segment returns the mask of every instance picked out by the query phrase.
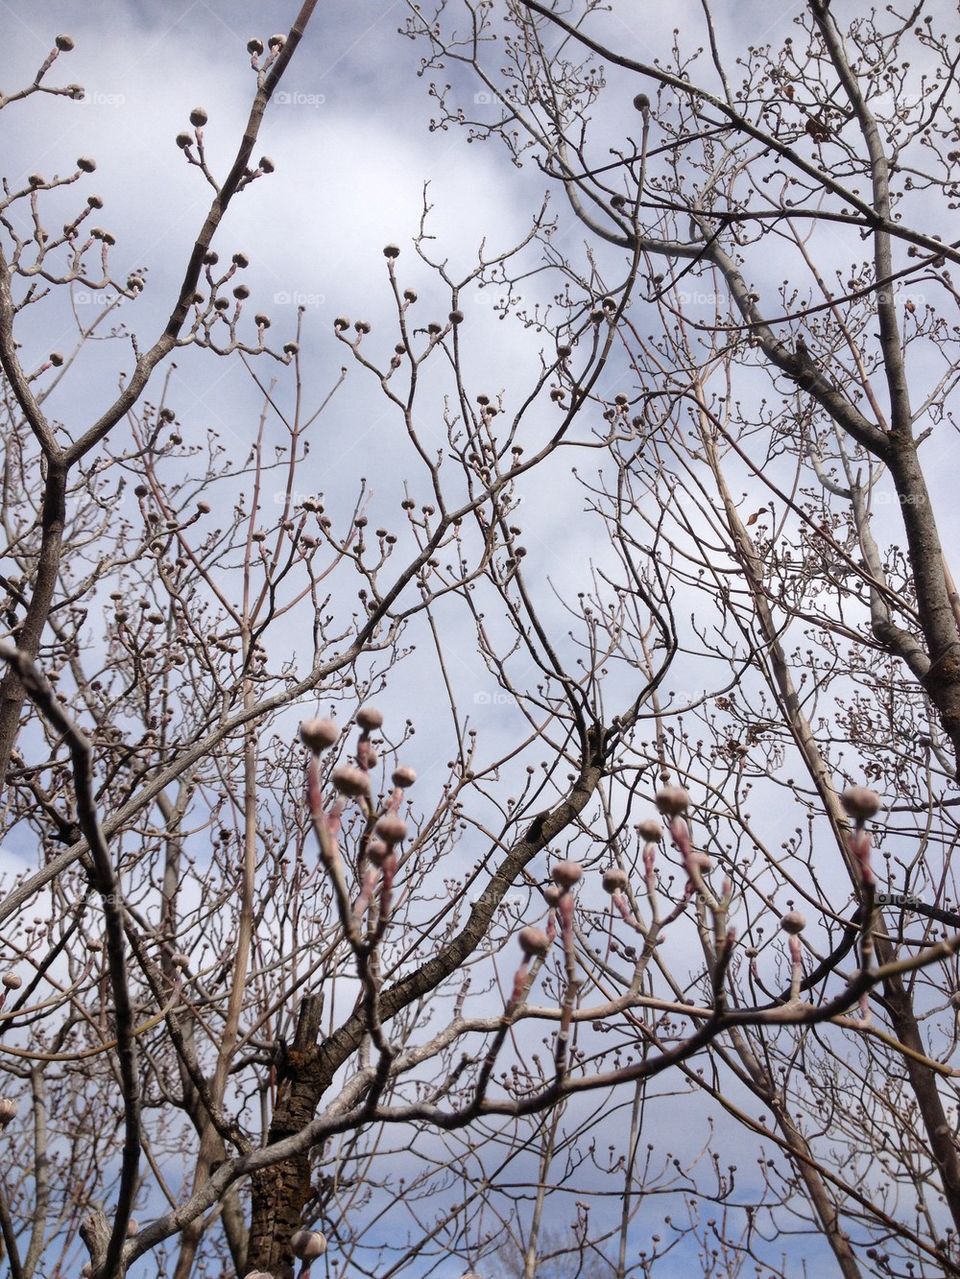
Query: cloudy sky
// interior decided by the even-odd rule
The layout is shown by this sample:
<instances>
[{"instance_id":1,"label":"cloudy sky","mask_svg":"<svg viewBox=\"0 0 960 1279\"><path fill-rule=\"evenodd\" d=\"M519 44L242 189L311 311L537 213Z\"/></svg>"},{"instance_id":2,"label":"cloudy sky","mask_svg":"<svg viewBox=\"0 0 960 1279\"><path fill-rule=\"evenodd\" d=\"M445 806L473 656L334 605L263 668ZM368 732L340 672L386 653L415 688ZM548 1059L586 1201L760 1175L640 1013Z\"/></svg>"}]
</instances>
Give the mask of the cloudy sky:
<instances>
[{"instance_id":1,"label":"cloudy sky","mask_svg":"<svg viewBox=\"0 0 960 1279\"><path fill-rule=\"evenodd\" d=\"M423 48L399 36L407 5L377 0L322 2L267 114L256 154L268 154L277 168L235 201L217 239L222 255L241 249L249 255L252 303L272 316L275 333L292 332L302 305L308 393L318 400L335 377L343 358L331 335L334 315L368 318L378 332L390 309L382 247L390 240L401 246L401 278L442 309L436 283L412 253L428 182L437 257L450 257L454 272L469 270L481 242L503 249L523 237L544 190L535 170L517 171L499 146L470 144L463 130L432 131L428 78L417 75ZM247 39L286 30L297 8L292 1L93 3L39 1L1 4L0 87L8 93L29 82L59 31L71 34L77 47L50 72L49 83L80 82L86 91L83 103L48 96L13 105L3 115L3 171L14 185L31 173L66 173L81 154L95 157L98 170L81 187L104 197L100 222L116 236L117 273L148 267L148 288L125 321L148 341L169 312L187 256L209 204L209 189L174 144L193 107L201 104L210 115L205 135L212 160L223 172L235 152L255 86L245 50ZM178 414L198 427L214 426L242 458L255 431L257 399L243 373L195 352L179 359L171 390ZM547 489L523 494L538 573L573 588L602 547L570 528L563 468L556 466ZM370 387L360 379L334 407L322 484L352 481L373 449L390 458L386 411ZM480 301L466 316L474 338L468 360L474 390L496 392L526 379L522 369L537 358L539 340L526 330L499 322ZM668 49L673 25L700 24L699 0L682 0L672 5L618 4L610 22L622 51L648 61ZM739 0L718 8L721 41L742 44L745 29L757 43L788 22L799 6ZM130 362L118 346L112 374L76 384L52 403L70 431L80 431L110 399L117 371ZM37 360L69 341L69 318L61 330L26 326ZM466 688L484 695L489 679L474 651L460 654ZM602 106L616 137L618 104L608 99ZM677 1133L678 1147L692 1148L696 1134ZM104 300L91 295L81 304L95 310ZM636 125L625 105L623 131Z\"/></svg>"}]
</instances>

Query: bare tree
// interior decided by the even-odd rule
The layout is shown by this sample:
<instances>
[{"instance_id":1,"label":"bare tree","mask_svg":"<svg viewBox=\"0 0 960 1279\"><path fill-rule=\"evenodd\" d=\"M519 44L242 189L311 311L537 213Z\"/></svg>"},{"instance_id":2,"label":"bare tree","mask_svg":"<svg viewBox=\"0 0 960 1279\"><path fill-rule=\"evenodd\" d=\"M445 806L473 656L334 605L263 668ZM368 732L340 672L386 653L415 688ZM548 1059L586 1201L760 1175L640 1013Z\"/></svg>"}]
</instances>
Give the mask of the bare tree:
<instances>
[{"instance_id":1,"label":"bare tree","mask_svg":"<svg viewBox=\"0 0 960 1279\"><path fill-rule=\"evenodd\" d=\"M202 108L176 142L215 194L163 335L134 352L115 403L82 429L57 420L52 406L99 336L130 340L114 314L144 291L144 273L112 278L113 233L89 229L97 197L57 236L45 202L93 168L5 191L0 288L4 431L3 845L33 855L0 904L3 967L0 1229L12 1275L207 1274L456 1274L506 1269L530 1278L657 1275L681 1264L708 1275L869 1274L960 1274L956 1072L955 781L960 734L959 609L919 448L952 429L954 301L943 215L954 189L955 44L921 13L857 16L844 31L828 5L811 0L777 47L735 47L704 4L704 54L674 42L652 66L616 52L597 4L461 3L409 13L426 64L480 76L473 121L445 81L433 84L441 128L466 125L563 186L570 212L533 211L526 238L457 274L433 240L428 206L412 248L384 247L384 321L336 319L327 340L345 362L323 382L307 369L305 320L275 344L243 278L247 255L213 243L229 200L274 167L253 158L260 119L315 7L305 4L288 35L248 43L257 96L234 166L222 182L208 166ZM243 458L146 387L168 354L189 344L240 362L255 399ZM75 350L31 361L29 315L95 283L117 300L92 327L78 316ZM348 486L321 465L372 393L396 431ZM474 297L492 294L519 356L500 371L471 334ZM62 35L21 102L46 87L72 40ZM637 138L610 136L610 97L629 104ZM408 284L410 258L430 287Z\"/></svg>"}]
</instances>

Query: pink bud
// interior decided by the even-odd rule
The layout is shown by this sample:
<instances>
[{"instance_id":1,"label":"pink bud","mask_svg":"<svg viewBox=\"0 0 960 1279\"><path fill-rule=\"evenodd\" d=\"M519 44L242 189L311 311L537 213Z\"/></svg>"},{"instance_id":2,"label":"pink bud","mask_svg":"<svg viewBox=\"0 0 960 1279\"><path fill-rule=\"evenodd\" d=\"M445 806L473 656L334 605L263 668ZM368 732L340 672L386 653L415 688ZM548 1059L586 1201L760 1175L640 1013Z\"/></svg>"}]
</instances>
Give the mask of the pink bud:
<instances>
[{"instance_id":1,"label":"pink bud","mask_svg":"<svg viewBox=\"0 0 960 1279\"><path fill-rule=\"evenodd\" d=\"M364 706L359 709L356 716L356 721L362 730L369 731L377 729L381 727L383 723L383 715L379 710L372 706Z\"/></svg>"},{"instance_id":2,"label":"pink bud","mask_svg":"<svg viewBox=\"0 0 960 1279\"><path fill-rule=\"evenodd\" d=\"M562 890L569 890L579 881L582 875L582 867L576 862L566 860L555 863L551 870L551 875L556 885Z\"/></svg>"},{"instance_id":3,"label":"pink bud","mask_svg":"<svg viewBox=\"0 0 960 1279\"><path fill-rule=\"evenodd\" d=\"M312 719L303 722L300 727L300 739L315 754L319 754L324 750L335 744L340 735L340 727L331 719Z\"/></svg>"},{"instance_id":4,"label":"pink bud","mask_svg":"<svg viewBox=\"0 0 960 1279\"><path fill-rule=\"evenodd\" d=\"M605 891L612 895L623 891L627 888L629 880L626 870L616 867L612 867L603 872L602 886Z\"/></svg>"},{"instance_id":5,"label":"pink bud","mask_svg":"<svg viewBox=\"0 0 960 1279\"><path fill-rule=\"evenodd\" d=\"M548 952L550 945L550 939L544 931L532 926L527 926L521 930L517 937L524 955L528 957L543 956Z\"/></svg>"},{"instance_id":6,"label":"pink bud","mask_svg":"<svg viewBox=\"0 0 960 1279\"><path fill-rule=\"evenodd\" d=\"M658 791L655 797L656 806L661 813L667 816L675 817L684 813L689 806L690 799L689 794L684 788L677 786L665 786Z\"/></svg>"},{"instance_id":7,"label":"pink bud","mask_svg":"<svg viewBox=\"0 0 960 1279\"><path fill-rule=\"evenodd\" d=\"M386 844L391 845L402 842L407 836L407 827L403 819L394 814L385 814L378 819L375 828L375 832Z\"/></svg>"},{"instance_id":8,"label":"pink bud","mask_svg":"<svg viewBox=\"0 0 960 1279\"><path fill-rule=\"evenodd\" d=\"M662 825L657 819L652 817L644 819L636 825L636 830L642 839L648 842L660 842L663 836Z\"/></svg>"},{"instance_id":9,"label":"pink bud","mask_svg":"<svg viewBox=\"0 0 960 1279\"><path fill-rule=\"evenodd\" d=\"M780 928L789 935L797 935L802 932L806 925L806 920L802 913L795 911L791 911L784 915L780 922Z\"/></svg>"},{"instance_id":10,"label":"pink bud","mask_svg":"<svg viewBox=\"0 0 960 1279\"><path fill-rule=\"evenodd\" d=\"M349 765L342 765L333 770L332 779L334 786L340 793L349 797L355 797L368 796L370 792L370 781L368 775L362 769Z\"/></svg>"}]
</instances>

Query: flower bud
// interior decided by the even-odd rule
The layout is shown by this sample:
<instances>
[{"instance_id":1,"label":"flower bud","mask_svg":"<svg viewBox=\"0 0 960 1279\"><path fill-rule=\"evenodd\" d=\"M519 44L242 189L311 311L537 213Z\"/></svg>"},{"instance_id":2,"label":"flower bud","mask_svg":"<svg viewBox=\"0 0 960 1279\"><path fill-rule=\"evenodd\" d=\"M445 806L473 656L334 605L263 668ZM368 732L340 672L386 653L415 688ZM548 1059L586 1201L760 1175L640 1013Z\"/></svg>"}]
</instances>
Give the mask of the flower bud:
<instances>
[{"instance_id":1,"label":"flower bud","mask_svg":"<svg viewBox=\"0 0 960 1279\"><path fill-rule=\"evenodd\" d=\"M356 716L356 721L359 727L366 732L380 728L383 723L383 715L378 709L372 706L366 705L359 709Z\"/></svg>"},{"instance_id":2,"label":"flower bud","mask_svg":"<svg viewBox=\"0 0 960 1279\"><path fill-rule=\"evenodd\" d=\"M2 979L2 984L6 989L11 990L19 989L22 985L22 979L18 974L11 972L5 972Z\"/></svg>"},{"instance_id":3,"label":"flower bud","mask_svg":"<svg viewBox=\"0 0 960 1279\"><path fill-rule=\"evenodd\" d=\"M661 824L657 819L651 817L644 819L637 824L635 829L640 836L647 842L660 842L663 837L663 832Z\"/></svg>"},{"instance_id":4,"label":"flower bud","mask_svg":"<svg viewBox=\"0 0 960 1279\"><path fill-rule=\"evenodd\" d=\"M338 766L333 770L332 779L334 785L338 792L349 797L357 797L368 796L370 792L370 781L366 772L358 767L350 765Z\"/></svg>"},{"instance_id":5,"label":"flower bud","mask_svg":"<svg viewBox=\"0 0 960 1279\"><path fill-rule=\"evenodd\" d=\"M383 250L383 255L388 259L396 259L400 253L400 247L392 243L386 245Z\"/></svg>"},{"instance_id":6,"label":"flower bud","mask_svg":"<svg viewBox=\"0 0 960 1279\"><path fill-rule=\"evenodd\" d=\"M641 112L645 112L649 110L650 106L650 98L644 93L640 93L633 98L633 105L635 109Z\"/></svg>"},{"instance_id":7,"label":"flower bud","mask_svg":"<svg viewBox=\"0 0 960 1279\"><path fill-rule=\"evenodd\" d=\"M408 766L400 765L392 772L392 781L394 786L403 789L412 786L416 780L416 773L414 769Z\"/></svg>"},{"instance_id":8,"label":"flower bud","mask_svg":"<svg viewBox=\"0 0 960 1279\"><path fill-rule=\"evenodd\" d=\"M302 743L310 749L313 753L318 755L336 743L340 736L340 727L330 718L319 718L305 721L300 725L300 736Z\"/></svg>"},{"instance_id":9,"label":"flower bud","mask_svg":"<svg viewBox=\"0 0 960 1279\"><path fill-rule=\"evenodd\" d=\"M282 48L286 42L286 34L278 33L268 37L268 46L275 52Z\"/></svg>"},{"instance_id":10,"label":"flower bud","mask_svg":"<svg viewBox=\"0 0 960 1279\"><path fill-rule=\"evenodd\" d=\"M407 836L407 827L403 819L394 814L385 814L379 818L375 826L375 834L381 838L387 845L393 845L402 842Z\"/></svg>"},{"instance_id":11,"label":"flower bud","mask_svg":"<svg viewBox=\"0 0 960 1279\"><path fill-rule=\"evenodd\" d=\"M875 816L881 807L881 800L875 791L863 786L852 786L845 789L841 796L841 802L847 814L857 822L861 823Z\"/></svg>"},{"instance_id":12,"label":"flower bud","mask_svg":"<svg viewBox=\"0 0 960 1279\"><path fill-rule=\"evenodd\" d=\"M313 1260L323 1255L327 1246L325 1237L320 1231L304 1230L299 1230L291 1237L290 1246L294 1256L301 1260Z\"/></svg>"},{"instance_id":13,"label":"flower bud","mask_svg":"<svg viewBox=\"0 0 960 1279\"><path fill-rule=\"evenodd\" d=\"M55 45L58 50L62 52L69 52L73 50L75 46L73 38L67 34L58 34L55 39Z\"/></svg>"},{"instance_id":14,"label":"flower bud","mask_svg":"<svg viewBox=\"0 0 960 1279\"><path fill-rule=\"evenodd\" d=\"M626 871L618 867L611 867L604 872L602 878L602 887L608 894L613 895L626 889L628 885L629 879Z\"/></svg>"},{"instance_id":15,"label":"flower bud","mask_svg":"<svg viewBox=\"0 0 960 1279\"><path fill-rule=\"evenodd\" d=\"M257 56L263 53L264 49L263 41L258 38L251 38L247 43L246 49L252 56Z\"/></svg>"},{"instance_id":16,"label":"flower bud","mask_svg":"<svg viewBox=\"0 0 960 1279\"><path fill-rule=\"evenodd\" d=\"M569 860L564 860L554 864L551 870L551 875L554 882L562 891L572 888L580 879L582 875L582 868L580 864Z\"/></svg>"},{"instance_id":17,"label":"flower bud","mask_svg":"<svg viewBox=\"0 0 960 1279\"><path fill-rule=\"evenodd\" d=\"M15 1101L9 1098L4 1097L0 1097L0 1129L4 1128L16 1117L17 1111L17 1105Z\"/></svg>"},{"instance_id":18,"label":"flower bud","mask_svg":"<svg viewBox=\"0 0 960 1279\"><path fill-rule=\"evenodd\" d=\"M391 854L391 848L382 840L374 836L368 840L365 851L366 855L370 862L377 866L381 866L386 858Z\"/></svg>"},{"instance_id":19,"label":"flower bud","mask_svg":"<svg viewBox=\"0 0 960 1279\"><path fill-rule=\"evenodd\" d=\"M202 128L208 121L208 116L206 110L198 106L191 111L189 116L190 122L195 128Z\"/></svg>"},{"instance_id":20,"label":"flower bud","mask_svg":"<svg viewBox=\"0 0 960 1279\"><path fill-rule=\"evenodd\" d=\"M265 174L272 174L275 170L275 165L270 156L262 155L259 160L258 165L259 169Z\"/></svg>"},{"instance_id":21,"label":"flower bud","mask_svg":"<svg viewBox=\"0 0 960 1279\"><path fill-rule=\"evenodd\" d=\"M90 173L94 172L96 168L96 161L90 157L82 156L77 159L77 165L80 170L86 173Z\"/></svg>"},{"instance_id":22,"label":"flower bud","mask_svg":"<svg viewBox=\"0 0 960 1279\"><path fill-rule=\"evenodd\" d=\"M658 791L655 797L655 803L660 813L666 816L675 817L683 814L689 806L690 798L688 793L684 788L677 786L665 786Z\"/></svg>"},{"instance_id":23,"label":"flower bud","mask_svg":"<svg viewBox=\"0 0 960 1279\"><path fill-rule=\"evenodd\" d=\"M780 919L780 927L782 931L789 935L794 936L802 932L806 925L806 920L802 913L794 910L787 913Z\"/></svg>"},{"instance_id":24,"label":"flower bud","mask_svg":"<svg viewBox=\"0 0 960 1279\"><path fill-rule=\"evenodd\" d=\"M553 884L545 886L541 891L544 899L549 907L554 907L558 904L560 896L560 890Z\"/></svg>"},{"instance_id":25,"label":"flower bud","mask_svg":"<svg viewBox=\"0 0 960 1279\"><path fill-rule=\"evenodd\" d=\"M532 926L527 926L520 931L518 938L521 949L527 958L545 956L550 947L550 940L545 931Z\"/></svg>"}]
</instances>

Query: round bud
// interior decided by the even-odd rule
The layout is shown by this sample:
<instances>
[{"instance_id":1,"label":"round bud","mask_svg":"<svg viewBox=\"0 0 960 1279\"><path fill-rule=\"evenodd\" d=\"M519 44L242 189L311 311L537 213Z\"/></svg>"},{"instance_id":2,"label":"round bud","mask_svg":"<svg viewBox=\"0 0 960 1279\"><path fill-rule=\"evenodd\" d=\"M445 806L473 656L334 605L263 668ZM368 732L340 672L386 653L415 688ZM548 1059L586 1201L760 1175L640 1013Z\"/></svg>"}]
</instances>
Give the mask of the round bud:
<instances>
[{"instance_id":1,"label":"round bud","mask_svg":"<svg viewBox=\"0 0 960 1279\"><path fill-rule=\"evenodd\" d=\"M254 316L256 327L264 329L269 328L271 323L269 317L261 313L259 313Z\"/></svg>"},{"instance_id":2,"label":"round bud","mask_svg":"<svg viewBox=\"0 0 960 1279\"><path fill-rule=\"evenodd\" d=\"M64 362L64 357L58 352L51 352L49 356L49 362L53 367L58 368L62 366Z\"/></svg>"},{"instance_id":3,"label":"round bud","mask_svg":"<svg viewBox=\"0 0 960 1279\"><path fill-rule=\"evenodd\" d=\"M191 111L189 116L190 122L195 128L201 128L205 126L208 121L208 116L205 109L198 106Z\"/></svg>"},{"instance_id":4,"label":"round bud","mask_svg":"<svg viewBox=\"0 0 960 1279\"><path fill-rule=\"evenodd\" d=\"M127 1237L133 1238L138 1234L140 1229L139 1224L135 1219L130 1218L127 1225L126 1232Z\"/></svg>"},{"instance_id":5,"label":"round bud","mask_svg":"<svg viewBox=\"0 0 960 1279\"><path fill-rule=\"evenodd\" d=\"M283 349L284 354L292 357L299 352L299 344L294 341L285 342Z\"/></svg>"},{"instance_id":6,"label":"round bud","mask_svg":"<svg viewBox=\"0 0 960 1279\"><path fill-rule=\"evenodd\" d=\"M381 866L385 860L391 853L391 848L383 840L373 837L368 840L366 847L366 855L370 862L377 866Z\"/></svg>"},{"instance_id":7,"label":"round bud","mask_svg":"<svg viewBox=\"0 0 960 1279\"><path fill-rule=\"evenodd\" d=\"M272 174L275 170L275 164L269 156L264 155L260 157L258 164L259 169L265 174Z\"/></svg>"},{"instance_id":8,"label":"round bud","mask_svg":"<svg viewBox=\"0 0 960 1279\"><path fill-rule=\"evenodd\" d=\"M250 289L244 284L239 284L233 288L233 296L238 300L242 301L249 297L250 293Z\"/></svg>"},{"instance_id":9,"label":"round bud","mask_svg":"<svg viewBox=\"0 0 960 1279\"><path fill-rule=\"evenodd\" d=\"M677 786L665 786L658 791L655 797L655 803L660 813L666 816L674 817L683 814L689 806L689 794L684 788Z\"/></svg>"},{"instance_id":10,"label":"round bud","mask_svg":"<svg viewBox=\"0 0 960 1279\"><path fill-rule=\"evenodd\" d=\"M414 290L408 288L404 290L403 296L405 301L411 304L415 303L418 296Z\"/></svg>"},{"instance_id":11,"label":"round bud","mask_svg":"<svg viewBox=\"0 0 960 1279\"><path fill-rule=\"evenodd\" d=\"M16 1117L17 1111L17 1105L15 1101L9 1098L4 1097L0 1097L0 1128L4 1128Z\"/></svg>"},{"instance_id":12,"label":"round bud","mask_svg":"<svg viewBox=\"0 0 960 1279\"><path fill-rule=\"evenodd\" d=\"M628 876L626 871L617 867L612 867L603 872L602 887L608 894L613 895L626 889L628 885Z\"/></svg>"},{"instance_id":13,"label":"round bud","mask_svg":"<svg viewBox=\"0 0 960 1279\"><path fill-rule=\"evenodd\" d=\"M380 728L383 723L383 715L379 710L372 706L366 705L359 709L356 716L356 721L359 727L365 731L369 731Z\"/></svg>"},{"instance_id":14,"label":"round bud","mask_svg":"<svg viewBox=\"0 0 960 1279\"><path fill-rule=\"evenodd\" d=\"M561 890L571 889L582 877L582 868L580 864L569 860L564 860L554 864L551 870L551 875L554 882Z\"/></svg>"},{"instance_id":15,"label":"round bud","mask_svg":"<svg viewBox=\"0 0 960 1279\"><path fill-rule=\"evenodd\" d=\"M394 814L385 814L378 819L375 828L375 832L387 845L393 845L402 842L407 836L407 827L403 819Z\"/></svg>"},{"instance_id":16,"label":"round bud","mask_svg":"<svg viewBox=\"0 0 960 1279\"><path fill-rule=\"evenodd\" d=\"M637 833L647 842L661 842L663 835L661 823L656 819L651 817L642 820L636 826Z\"/></svg>"},{"instance_id":17,"label":"round bud","mask_svg":"<svg viewBox=\"0 0 960 1279\"><path fill-rule=\"evenodd\" d=\"M75 46L73 38L67 34L58 34L55 39L56 48L60 51L65 52L71 52Z\"/></svg>"},{"instance_id":18,"label":"round bud","mask_svg":"<svg viewBox=\"0 0 960 1279\"><path fill-rule=\"evenodd\" d=\"M368 796L370 792L370 781L366 772L358 767L350 765L344 765L334 769L332 776L333 783L338 792L349 797L357 797Z\"/></svg>"},{"instance_id":19,"label":"round bud","mask_svg":"<svg viewBox=\"0 0 960 1279\"><path fill-rule=\"evenodd\" d=\"M274 51L278 50L284 46L286 42L286 34L278 33L268 37L268 46Z\"/></svg>"},{"instance_id":20,"label":"round bud","mask_svg":"<svg viewBox=\"0 0 960 1279\"><path fill-rule=\"evenodd\" d=\"M350 327L350 322L348 318L341 316L335 318L333 323L336 331L342 332L346 330Z\"/></svg>"},{"instance_id":21,"label":"round bud","mask_svg":"<svg viewBox=\"0 0 960 1279\"><path fill-rule=\"evenodd\" d=\"M247 43L246 47L248 52L252 55L257 56L263 53L264 49L263 41L258 38L251 38Z\"/></svg>"},{"instance_id":22,"label":"round bud","mask_svg":"<svg viewBox=\"0 0 960 1279\"><path fill-rule=\"evenodd\" d=\"M633 105L636 110L643 112L648 111L650 107L650 99L646 94L640 93L633 98Z\"/></svg>"},{"instance_id":23,"label":"round bud","mask_svg":"<svg viewBox=\"0 0 960 1279\"><path fill-rule=\"evenodd\" d=\"M864 822L875 816L881 807L881 800L875 791L863 786L850 786L841 794L841 802L847 814L857 822Z\"/></svg>"},{"instance_id":24,"label":"round bud","mask_svg":"<svg viewBox=\"0 0 960 1279\"><path fill-rule=\"evenodd\" d=\"M291 1250L297 1259L310 1261L320 1257L325 1253L327 1245L325 1237L320 1231L304 1230L299 1230L292 1236L290 1244Z\"/></svg>"},{"instance_id":25,"label":"round bud","mask_svg":"<svg viewBox=\"0 0 960 1279\"><path fill-rule=\"evenodd\" d=\"M181 132L176 137L176 145L181 149L185 150L191 146L193 142L191 135Z\"/></svg>"},{"instance_id":26,"label":"round bud","mask_svg":"<svg viewBox=\"0 0 960 1279\"><path fill-rule=\"evenodd\" d=\"M196 504L196 509L199 514L209 514L211 510L211 506L208 502L201 500Z\"/></svg>"},{"instance_id":27,"label":"round bud","mask_svg":"<svg viewBox=\"0 0 960 1279\"><path fill-rule=\"evenodd\" d=\"M394 786L403 789L412 786L416 780L416 773L414 769L408 766L400 765L392 772L392 781Z\"/></svg>"},{"instance_id":28,"label":"round bud","mask_svg":"<svg viewBox=\"0 0 960 1279\"><path fill-rule=\"evenodd\" d=\"M790 911L783 916L780 921L780 926L781 930L789 935L797 935L802 932L806 925L806 920L802 913L798 911Z\"/></svg>"},{"instance_id":29,"label":"round bud","mask_svg":"<svg viewBox=\"0 0 960 1279\"><path fill-rule=\"evenodd\" d=\"M249 266L249 258L242 252L238 251L232 255L232 262L240 269L244 269Z\"/></svg>"},{"instance_id":30,"label":"round bud","mask_svg":"<svg viewBox=\"0 0 960 1279\"><path fill-rule=\"evenodd\" d=\"M456 326L460 324L464 321L464 316L462 312L458 310L450 311L449 320L452 325Z\"/></svg>"},{"instance_id":31,"label":"round bud","mask_svg":"<svg viewBox=\"0 0 960 1279\"><path fill-rule=\"evenodd\" d=\"M547 954L550 947L550 940L546 932L536 927L528 926L519 931L518 938L521 949L526 957L541 957Z\"/></svg>"},{"instance_id":32,"label":"round bud","mask_svg":"<svg viewBox=\"0 0 960 1279\"><path fill-rule=\"evenodd\" d=\"M318 718L302 722L300 728L300 738L303 744L315 754L319 755L323 751L334 745L340 736L340 727L330 718Z\"/></svg>"},{"instance_id":33,"label":"round bud","mask_svg":"<svg viewBox=\"0 0 960 1279\"><path fill-rule=\"evenodd\" d=\"M392 243L386 245L383 250L383 255L388 259L396 259L400 253L400 247Z\"/></svg>"},{"instance_id":34,"label":"round bud","mask_svg":"<svg viewBox=\"0 0 960 1279\"><path fill-rule=\"evenodd\" d=\"M95 171L96 167L96 162L90 157L82 156L77 159L77 165L80 170L87 173L91 173Z\"/></svg>"},{"instance_id":35,"label":"round bud","mask_svg":"<svg viewBox=\"0 0 960 1279\"><path fill-rule=\"evenodd\" d=\"M12 972L7 972L3 975L2 984L6 989L13 990L19 989L23 984L20 976Z\"/></svg>"}]
</instances>

